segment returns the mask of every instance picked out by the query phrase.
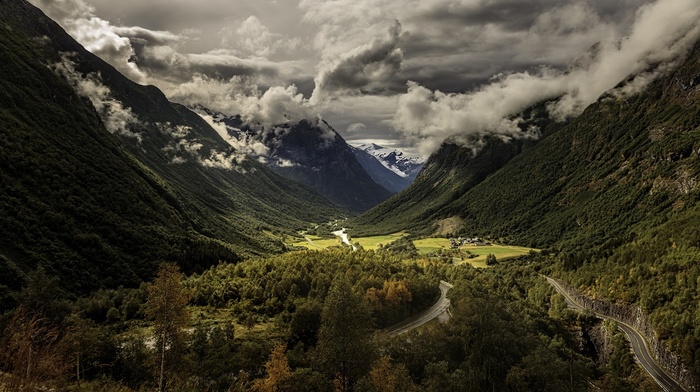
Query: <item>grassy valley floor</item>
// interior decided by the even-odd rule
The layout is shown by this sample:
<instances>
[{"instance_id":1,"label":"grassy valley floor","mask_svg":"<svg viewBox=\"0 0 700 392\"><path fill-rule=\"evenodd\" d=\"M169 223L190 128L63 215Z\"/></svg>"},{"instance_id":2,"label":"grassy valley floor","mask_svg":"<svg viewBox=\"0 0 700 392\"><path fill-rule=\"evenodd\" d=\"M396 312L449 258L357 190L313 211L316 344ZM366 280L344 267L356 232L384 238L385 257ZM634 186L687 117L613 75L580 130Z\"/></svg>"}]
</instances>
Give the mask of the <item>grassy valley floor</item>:
<instances>
[{"instance_id":1,"label":"grassy valley floor","mask_svg":"<svg viewBox=\"0 0 700 392\"><path fill-rule=\"evenodd\" d=\"M468 263L477 268L487 267L486 259L489 254L494 255L497 260L501 260L525 255L531 252L538 252L537 249L519 246L495 244L485 246L465 245L452 249L449 238L429 237L412 241L419 254L432 257L452 258L454 264ZM351 238L352 243L358 243L366 250L377 250L408 234L404 231L385 235ZM341 245L341 237L327 238L305 234L305 240L296 239L297 241L288 245L295 247L300 247L312 250L322 250L329 247Z\"/></svg>"}]
</instances>

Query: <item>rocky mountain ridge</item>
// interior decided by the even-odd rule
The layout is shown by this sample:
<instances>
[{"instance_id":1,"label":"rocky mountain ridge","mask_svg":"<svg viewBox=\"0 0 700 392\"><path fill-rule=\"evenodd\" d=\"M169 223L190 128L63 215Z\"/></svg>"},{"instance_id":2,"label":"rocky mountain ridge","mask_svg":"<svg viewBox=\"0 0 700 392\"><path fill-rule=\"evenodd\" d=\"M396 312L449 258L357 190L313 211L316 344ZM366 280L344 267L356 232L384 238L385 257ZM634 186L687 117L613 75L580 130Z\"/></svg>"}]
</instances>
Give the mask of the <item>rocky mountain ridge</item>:
<instances>
[{"instance_id":1,"label":"rocky mountain ridge","mask_svg":"<svg viewBox=\"0 0 700 392\"><path fill-rule=\"evenodd\" d=\"M363 212L391 196L391 192L379 184L367 173L354 154L352 149L345 141L328 123L321 119L302 120L265 128L260 126L247 124L238 116L226 116L201 108L200 112L211 118L213 122L226 128L220 130L231 144L237 146L251 157L283 176L310 187L342 208L355 213Z\"/></svg>"}]
</instances>

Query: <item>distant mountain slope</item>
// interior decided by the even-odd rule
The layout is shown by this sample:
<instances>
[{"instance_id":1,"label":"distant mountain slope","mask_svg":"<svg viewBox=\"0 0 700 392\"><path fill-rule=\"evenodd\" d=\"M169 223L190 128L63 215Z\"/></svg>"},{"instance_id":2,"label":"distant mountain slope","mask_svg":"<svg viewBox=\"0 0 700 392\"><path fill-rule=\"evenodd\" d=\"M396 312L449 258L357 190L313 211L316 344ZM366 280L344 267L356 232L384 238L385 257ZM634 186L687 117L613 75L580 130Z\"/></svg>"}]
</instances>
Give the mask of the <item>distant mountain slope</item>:
<instances>
[{"instance_id":1,"label":"distant mountain slope","mask_svg":"<svg viewBox=\"0 0 700 392\"><path fill-rule=\"evenodd\" d=\"M413 182L424 165L419 159L407 156L399 151L379 146L375 144L367 144L354 147L352 147L353 152L362 166L376 182L392 192L397 193L405 189Z\"/></svg>"},{"instance_id":2,"label":"distant mountain slope","mask_svg":"<svg viewBox=\"0 0 700 392\"><path fill-rule=\"evenodd\" d=\"M288 178L310 187L331 201L349 211L357 213L365 211L387 199L392 193L374 181L360 164L347 143L332 127L322 120L305 120L295 123L277 125L263 132L251 130L238 116L228 117L212 113L215 120L226 125L228 133L239 139L248 138L249 142L258 141L268 148L265 154L258 156L272 170Z\"/></svg>"},{"instance_id":3,"label":"distant mountain slope","mask_svg":"<svg viewBox=\"0 0 700 392\"><path fill-rule=\"evenodd\" d=\"M42 264L50 275L60 278L61 286L79 294L102 286L133 285L150 276L159 261L178 261L187 271L201 268L223 260L234 261L243 256L282 250L282 244L263 231L302 228L312 221L325 221L341 212L317 194L268 170L258 163L241 157L201 118L180 105L170 103L156 87L136 85L76 43L70 36L33 6L21 0L1 0L0 9L0 127L0 307L7 305L8 294L22 286L26 272Z\"/></svg>"},{"instance_id":4,"label":"distant mountain slope","mask_svg":"<svg viewBox=\"0 0 700 392\"><path fill-rule=\"evenodd\" d=\"M498 138L487 138L475 154L475 149L459 145L446 141L437 152L432 155L425 164L415 180L407 189L352 221L352 225L356 233L380 233L407 230L428 235L438 230L438 223L442 220L453 216L446 211L453 203L525 150L530 148L540 141L526 138L505 142ZM527 110L522 117L531 119L521 126L525 130L532 126L540 127L543 139L564 125L550 120L545 109L545 104L541 103ZM464 224L458 224L453 230L458 230Z\"/></svg>"},{"instance_id":5,"label":"distant mountain slope","mask_svg":"<svg viewBox=\"0 0 700 392\"><path fill-rule=\"evenodd\" d=\"M446 144L430 158L421 174L410 188L355 220L359 227L378 226L385 231L413 228L428 233L436 232L440 220L450 218L457 230L511 240L523 245L585 247L615 240L636 222L694 204L698 196L700 129L700 112L697 94L700 75L698 48L678 69L648 87L647 92L625 99L606 94L568 125L535 143L517 141L506 144L493 140L474 157L468 148Z\"/></svg>"},{"instance_id":6,"label":"distant mountain slope","mask_svg":"<svg viewBox=\"0 0 700 392\"><path fill-rule=\"evenodd\" d=\"M410 177L415 178L422 168L423 164L422 160L418 158L409 156L398 150L381 146L374 143L364 144L357 147L357 148L362 150L373 156L378 160L386 167L390 170L403 177Z\"/></svg>"}]
</instances>

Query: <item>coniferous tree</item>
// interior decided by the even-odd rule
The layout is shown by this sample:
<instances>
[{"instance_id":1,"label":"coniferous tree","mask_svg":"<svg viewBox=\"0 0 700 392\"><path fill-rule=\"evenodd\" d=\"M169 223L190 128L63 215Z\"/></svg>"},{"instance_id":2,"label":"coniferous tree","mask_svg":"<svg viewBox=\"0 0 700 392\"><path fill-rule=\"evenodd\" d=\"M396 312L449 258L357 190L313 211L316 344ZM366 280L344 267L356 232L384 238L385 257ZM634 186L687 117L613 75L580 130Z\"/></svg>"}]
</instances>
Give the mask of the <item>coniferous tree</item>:
<instances>
[{"instance_id":1,"label":"coniferous tree","mask_svg":"<svg viewBox=\"0 0 700 392\"><path fill-rule=\"evenodd\" d=\"M335 280L330 289L323 309L317 347L317 352L320 363L324 369L334 380L336 384L336 389L344 392L353 390L355 384L368 370L374 356L374 350L371 340L371 321L369 308L358 295L354 293L348 280L344 277Z\"/></svg>"}]
</instances>

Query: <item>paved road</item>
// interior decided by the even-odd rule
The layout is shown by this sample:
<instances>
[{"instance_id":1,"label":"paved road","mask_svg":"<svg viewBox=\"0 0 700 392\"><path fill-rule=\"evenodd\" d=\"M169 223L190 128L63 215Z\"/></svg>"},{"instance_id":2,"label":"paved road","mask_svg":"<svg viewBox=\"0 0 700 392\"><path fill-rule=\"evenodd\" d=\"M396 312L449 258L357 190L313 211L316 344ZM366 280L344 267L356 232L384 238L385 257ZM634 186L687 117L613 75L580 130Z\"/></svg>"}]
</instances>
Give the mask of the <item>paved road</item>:
<instances>
[{"instance_id":1,"label":"paved road","mask_svg":"<svg viewBox=\"0 0 700 392\"><path fill-rule=\"evenodd\" d=\"M450 301L446 296L447 292L453 287L451 284L441 280L439 287L441 292L441 295L437 302L430 308L423 312L415 316L394 325L386 329L386 332L392 337L409 331L422 325L447 312L450 305Z\"/></svg>"},{"instance_id":2,"label":"paved road","mask_svg":"<svg viewBox=\"0 0 700 392\"><path fill-rule=\"evenodd\" d=\"M667 392L685 391L685 389L666 372L654 359L649 350L647 343L642 335L633 327L621 321L613 319L628 338L635 356L640 364L654 379L661 388ZM569 307L581 311L586 309L574 300L564 289L558 282L546 276L547 280L559 293L563 295ZM596 317L603 319L610 319L609 317L595 312Z\"/></svg>"}]
</instances>

